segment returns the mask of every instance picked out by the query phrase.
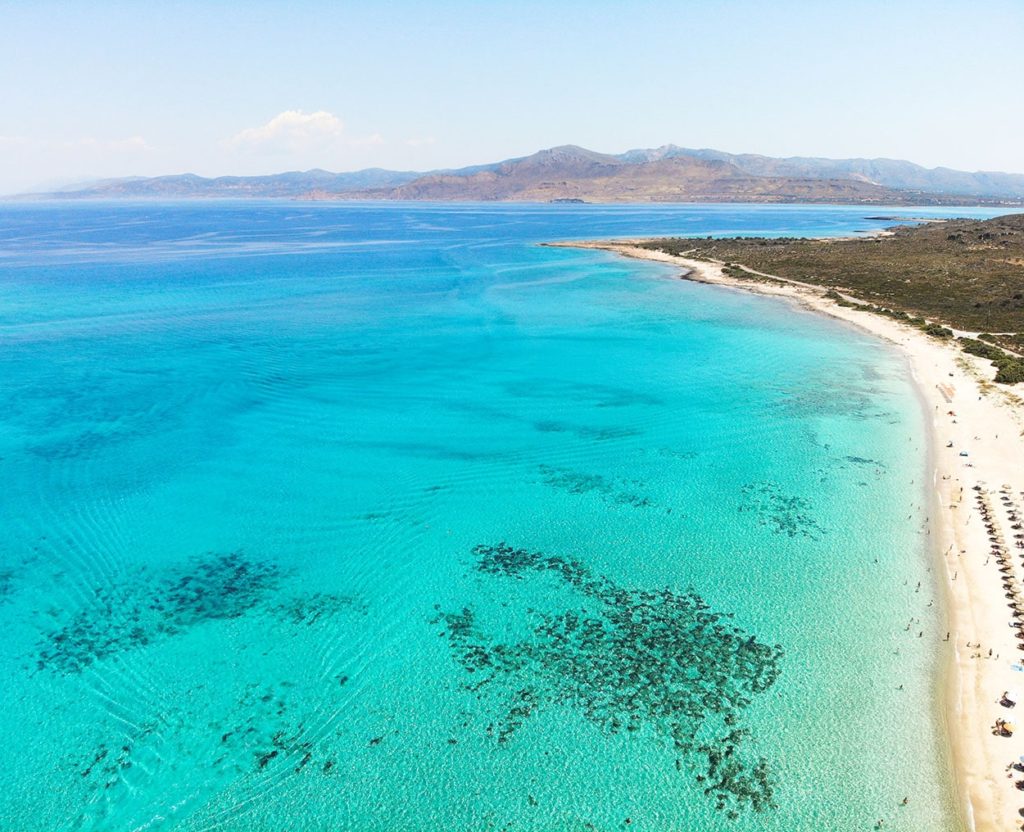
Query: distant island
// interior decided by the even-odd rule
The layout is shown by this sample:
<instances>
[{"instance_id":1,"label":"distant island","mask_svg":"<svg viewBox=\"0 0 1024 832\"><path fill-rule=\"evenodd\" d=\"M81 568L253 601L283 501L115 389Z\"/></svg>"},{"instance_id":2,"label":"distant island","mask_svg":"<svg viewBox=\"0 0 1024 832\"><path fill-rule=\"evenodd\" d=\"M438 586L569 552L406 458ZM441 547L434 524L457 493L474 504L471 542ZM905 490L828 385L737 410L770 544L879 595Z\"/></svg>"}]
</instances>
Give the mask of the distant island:
<instances>
[{"instance_id":1,"label":"distant island","mask_svg":"<svg viewBox=\"0 0 1024 832\"><path fill-rule=\"evenodd\" d=\"M202 198L277 198L336 200L504 201L563 203L662 203L685 202L811 203L894 205L1024 205L1024 174L958 171L946 168L925 168L907 161L880 159L779 158L668 146L609 155L566 144L524 157L458 169L423 172L372 169L343 173L315 170L268 175L207 178L189 174L146 178L136 177L102 180L47 193L20 195L21 199Z\"/></svg>"}]
</instances>

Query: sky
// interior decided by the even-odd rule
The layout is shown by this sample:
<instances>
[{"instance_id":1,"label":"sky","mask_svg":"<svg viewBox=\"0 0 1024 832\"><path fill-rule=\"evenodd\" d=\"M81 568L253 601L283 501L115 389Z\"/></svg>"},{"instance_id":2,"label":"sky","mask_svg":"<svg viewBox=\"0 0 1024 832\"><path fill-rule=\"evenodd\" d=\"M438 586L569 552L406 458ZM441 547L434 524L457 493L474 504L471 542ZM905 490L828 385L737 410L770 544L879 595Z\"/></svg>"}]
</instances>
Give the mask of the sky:
<instances>
[{"instance_id":1,"label":"sky","mask_svg":"<svg viewBox=\"0 0 1024 832\"><path fill-rule=\"evenodd\" d=\"M961 169L1024 172L1024 0L841 2L692 2L523 0L330 2L106 2L0 1L0 194L113 176L195 173L206 176L261 174L318 167L336 171L375 167L418 171L485 163L567 143L609 153L668 144L779 156L886 157Z\"/></svg>"}]
</instances>

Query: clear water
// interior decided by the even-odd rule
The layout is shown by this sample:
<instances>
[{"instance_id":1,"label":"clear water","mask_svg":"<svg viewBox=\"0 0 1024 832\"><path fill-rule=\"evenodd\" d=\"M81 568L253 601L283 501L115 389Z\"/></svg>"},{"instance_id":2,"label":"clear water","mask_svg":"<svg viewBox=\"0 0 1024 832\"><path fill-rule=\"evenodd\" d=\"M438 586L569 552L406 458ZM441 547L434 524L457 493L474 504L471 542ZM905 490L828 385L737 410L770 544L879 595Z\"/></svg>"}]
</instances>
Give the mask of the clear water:
<instances>
[{"instance_id":1,"label":"clear water","mask_svg":"<svg viewBox=\"0 0 1024 832\"><path fill-rule=\"evenodd\" d=\"M0 738L0 828L15 830L805 830L813 829L959 830L936 692L943 625L922 528L923 422L902 359L877 341L779 302L675 280L673 270L596 253L536 247L537 240L640 234L839 234L873 227L863 209L829 207L312 205L261 203L0 206Z\"/></svg>"}]
</instances>

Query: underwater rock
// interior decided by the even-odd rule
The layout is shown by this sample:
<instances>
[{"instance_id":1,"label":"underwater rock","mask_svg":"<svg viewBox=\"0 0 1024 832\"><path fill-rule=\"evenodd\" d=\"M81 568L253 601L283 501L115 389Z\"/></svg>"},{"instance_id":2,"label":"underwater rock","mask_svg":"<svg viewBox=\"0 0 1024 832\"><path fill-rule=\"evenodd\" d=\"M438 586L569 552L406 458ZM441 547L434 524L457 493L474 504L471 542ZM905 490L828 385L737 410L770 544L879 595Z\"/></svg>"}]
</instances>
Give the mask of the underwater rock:
<instances>
[{"instance_id":1,"label":"underwater rock","mask_svg":"<svg viewBox=\"0 0 1024 832\"><path fill-rule=\"evenodd\" d=\"M570 707L607 733L638 732L673 746L677 769L691 769L719 810L735 813L740 807L763 811L772 806L773 786L766 761L743 754L750 732L737 726L743 709L773 685L779 674L782 647L767 645L727 622L731 616L713 611L696 593L627 588L592 572L579 561L516 548L503 543L475 547L476 569L484 575L521 581L547 573L580 595L581 608L554 613L526 610L532 629L529 639L507 644L489 637L479 625L474 608L468 606L457 612L439 612L434 622L442 625L453 657L472 678L462 686L480 699L494 697L502 709L486 730L500 744L507 744L535 711L552 704Z\"/></svg>"}]
</instances>

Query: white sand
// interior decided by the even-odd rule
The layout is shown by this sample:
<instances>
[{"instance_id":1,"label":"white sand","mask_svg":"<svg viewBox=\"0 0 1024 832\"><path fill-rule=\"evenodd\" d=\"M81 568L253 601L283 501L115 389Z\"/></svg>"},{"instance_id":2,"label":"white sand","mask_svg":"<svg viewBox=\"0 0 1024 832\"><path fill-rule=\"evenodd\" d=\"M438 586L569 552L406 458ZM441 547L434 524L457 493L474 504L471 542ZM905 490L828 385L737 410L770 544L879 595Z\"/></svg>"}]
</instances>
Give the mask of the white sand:
<instances>
[{"instance_id":1,"label":"white sand","mask_svg":"<svg viewBox=\"0 0 1024 832\"><path fill-rule=\"evenodd\" d=\"M670 263L688 270L684 278L792 299L806 307L849 322L899 346L904 351L932 419L934 496L929 518L935 553L945 566L951 632L949 638L948 717L958 794L969 828L982 832L1024 829L1024 792L1016 790L1014 782L1024 779L1024 772L1010 772L1007 767L1024 755L1024 700L1014 710L999 705L1002 692L1017 690L1024 696L1024 675L1010 666L1024 661L1010 613L997 558L991 554L992 543L980 514L976 485L982 485L1010 565L1010 580L1024 587L1024 549L1017 549L1009 513L1015 510L1024 524L1024 401L1009 387L993 384L994 371L988 362L965 354L952 344L944 343L892 319L838 305L825 297L823 289L794 281L783 281L783 285L734 278L723 274L721 266L642 249L628 243L556 243L565 247L602 249L627 256ZM1013 737L995 736L992 728L997 717L1012 721L1019 715L1020 727ZM1003 505L1004 483L1013 503Z\"/></svg>"}]
</instances>

